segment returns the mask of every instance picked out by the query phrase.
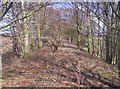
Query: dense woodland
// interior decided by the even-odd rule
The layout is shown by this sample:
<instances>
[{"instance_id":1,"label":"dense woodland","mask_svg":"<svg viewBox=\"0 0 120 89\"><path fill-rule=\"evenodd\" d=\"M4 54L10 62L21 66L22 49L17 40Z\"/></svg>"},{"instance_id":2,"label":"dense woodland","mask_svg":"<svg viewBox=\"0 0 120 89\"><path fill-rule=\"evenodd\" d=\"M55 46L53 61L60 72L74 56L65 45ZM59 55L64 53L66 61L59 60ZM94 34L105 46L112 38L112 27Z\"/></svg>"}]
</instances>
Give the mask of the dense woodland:
<instances>
[{"instance_id":1,"label":"dense woodland","mask_svg":"<svg viewBox=\"0 0 120 89\"><path fill-rule=\"evenodd\" d=\"M39 49L40 50L46 46L50 48L52 53L53 54L54 54L59 50L62 45L60 44L64 43L69 42L69 44L76 46L76 49L92 55L94 57L96 57L108 65L110 65L114 67L117 67L119 71L120 69L120 2L26 2L22 1L24 2L1 2L0 5L0 11L1 9L0 18L0 32L5 33L1 36L11 38L12 42L12 51L15 56L15 58L29 58L31 55L31 53Z\"/></svg>"}]
</instances>

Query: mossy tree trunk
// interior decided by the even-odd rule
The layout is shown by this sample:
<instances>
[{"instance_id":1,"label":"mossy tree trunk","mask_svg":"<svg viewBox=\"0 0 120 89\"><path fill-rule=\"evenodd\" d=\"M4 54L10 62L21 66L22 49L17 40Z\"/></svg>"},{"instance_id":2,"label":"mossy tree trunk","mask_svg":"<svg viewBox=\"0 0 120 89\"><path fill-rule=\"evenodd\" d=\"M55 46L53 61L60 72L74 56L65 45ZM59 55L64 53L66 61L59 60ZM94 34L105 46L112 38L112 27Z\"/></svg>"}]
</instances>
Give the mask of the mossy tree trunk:
<instances>
[{"instance_id":1,"label":"mossy tree trunk","mask_svg":"<svg viewBox=\"0 0 120 89\"><path fill-rule=\"evenodd\" d=\"M1 86L2 82L2 34L0 34L0 89L2 85ZM1 31L0 30L0 32L1 32Z\"/></svg>"},{"instance_id":2,"label":"mossy tree trunk","mask_svg":"<svg viewBox=\"0 0 120 89\"><path fill-rule=\"evenodd\" d=\"M28 17L24 19L23 18L24 30L24 55L29 54L30 49L29 42L29 33L28 24L29 18ZM23 16L24 18L27 14L26 10L25 12L24 1L22 1L22 6L23 12ZM26 3L26 5L27 5L27 4Z\"/></svg>"},{"instance_id":3,"label":"mossy tree trunk","mask_svg":"<svg viewBox=\"0 0 120 89\"><path fill-rule=\"evenodd\" d=\"M95 44L95 37L96 39L95 35L95 31L94 33L95 29L95 25L92 21L91 24L91 28L90 26L91 32L91 37L92 49L92 55L95 55L96 53L96 52L95 49L96 51ZM92 15L91 19L94 20L93 14L94 16L93 12Z\"/></svg>"},{"instance_id":4,"label":"mossy tree trunk","mask_svg":"<svg viewBox=\"0 0 120 89\"><path fill-rule=\"evenodd\" d=\"M120 19L118 17L118 27L119 25L118 32L118 63L119 75L120 73ZM118 7L118 13L120 16L120 2L119 0Z\"/></svg>"},{"instance_id":5,"label":"mossy tree trunk","mask_svg":"<svg viewBox=\"0 0 120 89\"><path fill-rule=\"evenodd\" d=\"M100 23L100 19L98 18L97 17L98 21L98 42L97 47L98 45L97 50L97 56L101 57L100 56L99 53L100 55L100 29L99 25ZM99 15L100 8L99 3L97 3L97 12Z\"/></svg>"},{"instance_id":6,"label":"mossy tree trunk","mask_svg":"<svg viewBox=\"0 0 120 89\"><path fill-rule=\"evenodd\" d=\"M28 32L29 32L26 26L25 25L24 32L24 38L25 36L24 41L24 46L25 44L24 50L25 54L28 53L29 53L29 36Z\"/></svg>"},{"instance_id":7,"label":"mossy tree trunk","mask_svg":"<svg viewBox=\"0 0 120 89\"><path fill-rule=\"evenodd\" d=\"M87 45L88 51L90 54L90 33L88 27L87 28Z\"/></svg>"},{"instance_id":8,"label":"mossy tree trunk","mask_svg":"<svg viewBox=\"0 0 120 89\"><path fill-rule=\"evenodd\" d=\"M41 31L43 30L43 26L42 25L44 24L41 23L42 19L41 21L42 17L42 8L39 12L39 17L38 15L39 18L37 24L37 30L38 34L37 32L38 42L38 48L41 48L43 45L42 40L41 36L42 38L42 32Z\"/></svg>"},{"instance_id":9,"label":"mossy tree trunk","mask_svg":"<svg viewBox=\"0 0 120 89\"><path fill-rule=\"evenodd\" d=\"M89 28L91 27L87 26L87 46L88 50L87 50L90 54L90 32ZM87 8L87 18L89 18L90 14L90 12ZM89 3L87 1L87 5L89 8ZM89 21L89 20L88 19L88 21Z\"/></svg>"},{"instance_id":10,"label":"mossy tree trunk","mask_svg":"<svg viewBox=\"0 0 120 89\"><path fill-rule=\"evenodd\" d=\"M41 36L42 37L41 29L41 25L39 23L38 25L38 29L37 27L38 35L38 48L41 48L43 45L42 40Z\"/></svg>"},{"instance_id":11,"label":"mossy tree trunk","mask_svg":"<svg viewBox=\"0 0 120 89\"><path fill-rule=\"evenodd\" d=\"M79 9L78 4L79 3L75 2L75 17L76 23L77 35L77 45L79 49L80 47L80 40L81 36L80 38L81 28L82 21L79 17Z\"/></svg>"},{"instance_id":12,"label":"mossy tree trunk","mask_svg":"<svg viewBox=\"0 0 120 89\"><path fill-rule=\"evenodd\" d=\"M95 55L95 50L94 52L95 48L95 45L94 40L95 42L94 38L94 34L93 29L91 29L92 41L92 55Z\"/></svg>"}]
</instances>

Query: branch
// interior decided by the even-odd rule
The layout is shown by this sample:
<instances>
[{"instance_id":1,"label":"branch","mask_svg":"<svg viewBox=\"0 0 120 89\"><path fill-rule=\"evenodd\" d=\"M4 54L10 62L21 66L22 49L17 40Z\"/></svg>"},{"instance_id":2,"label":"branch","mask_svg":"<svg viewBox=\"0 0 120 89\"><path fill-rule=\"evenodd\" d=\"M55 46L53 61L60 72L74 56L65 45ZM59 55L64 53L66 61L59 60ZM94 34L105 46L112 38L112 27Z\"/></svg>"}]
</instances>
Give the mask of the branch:
<instances>
[{"instance_id":1,"label":"branch","mask_svg":"<svg viewBox=\"0 0 120 89\"><path fill-rule=\"evenodd\" d=\"M88 9L93 13L97 16L96 17L100 18L101 21L107 26L114 29L114 26L109 25L102 17L103 16L101 16L92 10L86 5L84 4L86 8L87 6L87 10Z\"/></svg>"},{"instance_id":2,"label":"branch","mask_svg":"<svg viewBox=\"0 0 120 89\"><path fill-rule=\"evenodd\" d=\"M23 17L21 17L12 21L6 25L2 27L0 27L0 30L9 26L15 22L19 20L22 20L26 18L31 16L38 11L43 7L50 5L51 4L46 4L49 2L47 2L41 6L36 10L33 11L29 14Z\"/></svg>"},{"instance_id":3,"label":"branch","mask_svg":"<svg viewBox=\"0 0 120 89\"><path fill-rule=\"evenodd\" d=\"M13 2L11 2L9 6L8 5L8 9L7 7L6 10L0 18L0 22L6 14L12 6L13 4Z\"/></svg>"},{"instance_id":4,"label":"branch","mask_svg":"<svg viewBox=\"0 0 120 89\"><path fill-rule=\"evenodd\" d=\"M115 11L112 4L110 2L110 5L113 11L120 20L120 15Z\"/></svg>"},{"instance_id":5,"label":"branch","mask_svg":"<svg viewBox=\"0 0 120 89\"><path fill-rule=\"evenodd\" d=\"M105 37L106 39L106 36L102 27L96 22L92 20L89 21L91 21L98 25L98 26L103 32L102 33L103 35L99 35L106 41ZM95 30L100 31L98 29ZM105 38L103 37L104 34Z\"/></svg>"}]
</instances>

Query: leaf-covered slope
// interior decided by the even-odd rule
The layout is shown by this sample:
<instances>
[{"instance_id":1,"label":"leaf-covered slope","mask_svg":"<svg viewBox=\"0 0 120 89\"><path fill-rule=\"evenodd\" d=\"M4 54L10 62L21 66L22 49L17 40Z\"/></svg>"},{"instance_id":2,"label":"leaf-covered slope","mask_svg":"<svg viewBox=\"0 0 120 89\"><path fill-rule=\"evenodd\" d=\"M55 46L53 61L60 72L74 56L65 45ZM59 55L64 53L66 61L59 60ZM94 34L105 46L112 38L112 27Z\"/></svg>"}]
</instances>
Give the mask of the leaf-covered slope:
<instances>
[{"instance_id":1,"label":"leaf-covered slope","mask_svg":"<svg viewBox=\"0 0 120 89\"><path fill-rule=\"evenodd\" d=\"M50 48L46 47L45 47L40 50L34 51L36 52L31 53L31 55L24 59L14 59L11 65L8 66L3 68L3 86L8 87L14 86L15 87L23 87L21 86L27 87L31 87L29 86L36 87L61 87L59 86L66 87L71 87L69 86L76 87L95 87L93 86L102 87L117 87L119 83L118 80L118 72L117 68L113 67L112 65L108 65L108 64L101 60L96 57L94 57L88 53L81 51L76 48L76 46L68 44L64 44L64 46L61 46L57 52L53 53L52 53Z\"/></svg>"}]
</instances>

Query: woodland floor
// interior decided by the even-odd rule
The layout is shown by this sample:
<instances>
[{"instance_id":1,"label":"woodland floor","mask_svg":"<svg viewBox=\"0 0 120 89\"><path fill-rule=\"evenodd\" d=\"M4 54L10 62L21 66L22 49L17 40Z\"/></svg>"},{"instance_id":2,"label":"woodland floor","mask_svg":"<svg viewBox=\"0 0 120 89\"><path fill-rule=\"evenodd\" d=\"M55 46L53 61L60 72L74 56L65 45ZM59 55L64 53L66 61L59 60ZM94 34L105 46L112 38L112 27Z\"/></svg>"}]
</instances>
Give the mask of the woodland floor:
<instances>
[{"instance_id":1,"label":"woodland floor","mask_svg":"<svg viewBox=\"0 0 120 89\"><path fill-rule=\"evenodd\" d=\"M48 47L43 47L42 49L32 52L31 55L26 58L15 58L8 61L6 61L10 59L5 59L7 60L3 62L3 67L2 86L5 87L95 87L93 86L100 87L118 87L119 85L118 78L118 72L117 68L112 66L113 65L109 65L100 59L86 52L78 50L76 47L76 46L66 43L67 44L63 43L65 44L61 46L57 52L53 53L52 53L50 48Z\"/></svg>"}]
</instances>

